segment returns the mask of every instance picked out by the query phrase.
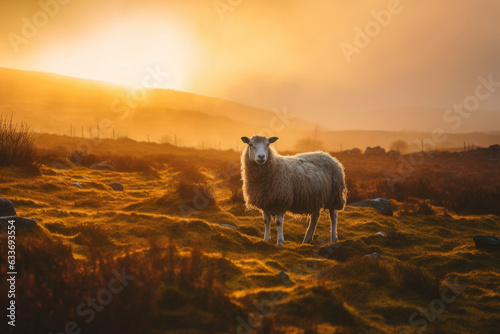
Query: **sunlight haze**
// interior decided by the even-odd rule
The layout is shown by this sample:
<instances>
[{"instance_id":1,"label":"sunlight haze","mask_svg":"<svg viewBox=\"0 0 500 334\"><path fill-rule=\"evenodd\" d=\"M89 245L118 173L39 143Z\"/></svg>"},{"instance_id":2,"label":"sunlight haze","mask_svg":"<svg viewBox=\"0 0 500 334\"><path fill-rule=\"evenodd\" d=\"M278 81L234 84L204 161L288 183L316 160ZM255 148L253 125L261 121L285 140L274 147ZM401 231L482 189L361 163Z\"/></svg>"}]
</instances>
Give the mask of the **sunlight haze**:
<instances>
[{"instance_id":1,"label":"sunlight haze","mask_svg":"<svg viewBox=\"0 0 500 334\"><path fill-rule=\"evenodd\" d=\"M480 76L493 75L494 80L500 81L500 26L496 23L500 10L500 3L496 1L390 1L386 0L350 2L346 1L234 1L222 10L214 5L218 1L102 1L90 0L58 4L53 16L27 42L13 47L9 33L21 35L25 18L31 20L41 9L39 2L1 2L2 18L0 28L4 37L0 43L0 67L48 72L133 86L141 85L149 67L167 73L156 87L182 91L230 100L270 110L285 107L296 115L334 130L363 129L417 130L431 131L436 121L442 122L442 112L474 93ZM341 46L347 44L356 47L356 31L376 21L374 15L380 15L386 21L358 51L347 57ZM482 103L478 109L498 114L500 110L500 94L494 94ZM495 130L491 124L483 124L472 116L461 132ZM391 6L398 12L385 19L381 13ZM401 117L400 123L387 126L386 118ZM419 111L432 115L432 121L419 116Z\"/></svg>"}]
</instances>

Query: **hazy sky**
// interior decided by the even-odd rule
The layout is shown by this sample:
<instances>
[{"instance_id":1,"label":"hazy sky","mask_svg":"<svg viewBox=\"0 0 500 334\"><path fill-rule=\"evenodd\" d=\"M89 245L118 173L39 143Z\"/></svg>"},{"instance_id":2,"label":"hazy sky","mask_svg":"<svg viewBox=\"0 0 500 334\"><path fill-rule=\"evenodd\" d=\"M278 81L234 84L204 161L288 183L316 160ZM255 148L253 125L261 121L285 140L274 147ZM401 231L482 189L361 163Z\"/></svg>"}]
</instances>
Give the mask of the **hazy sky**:
<instances>
[{"instance_id":1,"label":"hazy sky","mask_svg":"<svg viewBox=\"0 0 500 334\"><path fill-rule=\"evenodd\" d=\"M372 0L368 1L326 0L305 1L293 0L198 0L153 1L135 0L58 0L42 0L52 17L39 13L42 8L38 1L22 1L2 0L0 4L0 66L51 72L87 78L139 85L148 72L155 69L164 72L159 86L227 99L265 108L287 108L289 112L330 125L340 122L337 112L372 111L395 108L447 108L475 93L478 77L492 75L494 80L500 81L500 0ZM480 108L500 112L500 88L481 104ZM355 40L357 28L363 31L367 28L372 37ZM353 49L357 51L346 57L341 47ZM373 11L378 13L383 24L376 23ZM34 23L40 26L34 30L29 26ZM386 16L390 8L394 13Z\"/></svg>"}]
</instances>

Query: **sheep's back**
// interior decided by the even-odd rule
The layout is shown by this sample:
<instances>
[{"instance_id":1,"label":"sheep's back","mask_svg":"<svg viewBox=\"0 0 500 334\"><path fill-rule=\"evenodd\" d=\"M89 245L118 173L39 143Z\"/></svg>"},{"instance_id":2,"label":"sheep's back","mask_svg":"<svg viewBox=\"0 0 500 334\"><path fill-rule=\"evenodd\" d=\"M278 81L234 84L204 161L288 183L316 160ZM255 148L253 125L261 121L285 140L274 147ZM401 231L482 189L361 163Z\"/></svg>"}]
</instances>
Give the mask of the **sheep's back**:
<instances>
[{"instance_id":1,"label":"sheep's back","mask_svg":"<svg viewBox=\"0 0 500 334\"><path fill-rule=\"evenodd\" d=\"M288 167L293 195L291 207L287 210L294 213L311 213L319 211L322 208L328 208L332 207L334 199L332 196L332 184L335 182L334 177L334 171L336 164L332 157L325 153L318 152L300 154L292 157L286 157L286 163Z\"/></svg>"}]
</instances>

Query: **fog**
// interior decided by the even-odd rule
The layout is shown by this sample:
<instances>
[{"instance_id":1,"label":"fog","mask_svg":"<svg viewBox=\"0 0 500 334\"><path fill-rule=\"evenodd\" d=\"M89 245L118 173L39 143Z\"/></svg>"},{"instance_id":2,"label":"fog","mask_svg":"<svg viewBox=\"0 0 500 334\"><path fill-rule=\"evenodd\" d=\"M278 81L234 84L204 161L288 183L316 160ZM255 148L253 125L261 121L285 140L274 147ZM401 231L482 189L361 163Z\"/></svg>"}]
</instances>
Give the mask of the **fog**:
<instances>
[{"instance_id":1,"label":"fog","mask_svg":"<svg viewBox=\"0 0 500 334\"><path fill-rule=\"evenodd\" d=\"M382 117L387 110L402 110L413 121L390 127L397 130L429 130L429 121L418 117L420 109L435 110L437 123L446 109L475 93L479 77L492 75L493 79L500 82L500 27L497 22L500 12L500 3L496 1L397 1L380 0L372 1L221 1L70 1L66 4L42 0L51 15L45 23L40 16L38 31L26 39L24 16L30 23L42 8L37 2L2 2L0 28L3 37L0 42L0 66L21 69L44 71L79 77L136 85L140 84L146 66L159 66L171 76L158 86L231 100L268 109L285 107L293 114L336 130L359 129L384 129L383 122L374 123L373 119L356 116L359 112ZM480 103L479 109L500 112L500 93L494 93ZM481 120L475 119L468 131L490 129L481 127ZM13 43L13 34L25 38L23 43Z\"/></svg>"}]
</instances>

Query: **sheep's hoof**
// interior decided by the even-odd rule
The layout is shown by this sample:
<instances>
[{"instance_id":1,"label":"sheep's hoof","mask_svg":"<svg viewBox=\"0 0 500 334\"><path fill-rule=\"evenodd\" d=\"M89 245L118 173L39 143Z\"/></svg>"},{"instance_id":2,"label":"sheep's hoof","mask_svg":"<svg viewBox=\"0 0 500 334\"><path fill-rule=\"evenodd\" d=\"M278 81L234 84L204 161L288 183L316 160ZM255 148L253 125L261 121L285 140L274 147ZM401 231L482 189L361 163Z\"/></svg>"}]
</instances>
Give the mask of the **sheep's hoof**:
<instances>
[{"instance_id":1,"label":"sheep's hoof","mask_svg":"<svg viewBox=\"0 0 500 334\"><path fill-rule=\"evenodd\" d=\"M278 240L277 242L277 246L282 247L284 244L284 240Z\"/></svg>"}]
</instances>

